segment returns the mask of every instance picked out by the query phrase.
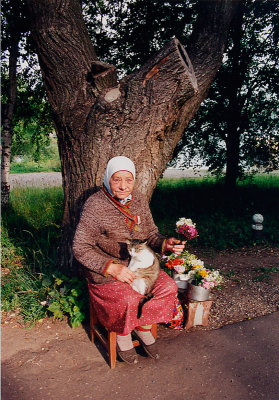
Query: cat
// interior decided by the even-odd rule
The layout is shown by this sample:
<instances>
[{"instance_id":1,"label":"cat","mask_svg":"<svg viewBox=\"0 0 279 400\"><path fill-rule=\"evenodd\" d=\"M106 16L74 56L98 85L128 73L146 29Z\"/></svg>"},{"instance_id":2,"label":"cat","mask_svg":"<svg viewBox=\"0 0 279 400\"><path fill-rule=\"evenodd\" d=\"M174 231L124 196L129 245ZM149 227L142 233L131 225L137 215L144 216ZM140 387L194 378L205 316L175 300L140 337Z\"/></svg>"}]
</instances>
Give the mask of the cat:
<instances>
[{"instance_id":1,"label":"cat","mask_svg":"<svg viewBox=\"0 0 279 400\"><path fill-rule=\"evenodd\" d=\"M131 282L131 287L136 291L144 296L139 302L137 318L141 317L143 305L154 296L151 291L159 275L160 271L160 264L158 259L156 255L153 251L147 244L136 239L134 239L127 241L127 245L128 251L131 257L128 267L131 271L133 271L136 277L132 283Z\"/></svg>"}]
</instances>

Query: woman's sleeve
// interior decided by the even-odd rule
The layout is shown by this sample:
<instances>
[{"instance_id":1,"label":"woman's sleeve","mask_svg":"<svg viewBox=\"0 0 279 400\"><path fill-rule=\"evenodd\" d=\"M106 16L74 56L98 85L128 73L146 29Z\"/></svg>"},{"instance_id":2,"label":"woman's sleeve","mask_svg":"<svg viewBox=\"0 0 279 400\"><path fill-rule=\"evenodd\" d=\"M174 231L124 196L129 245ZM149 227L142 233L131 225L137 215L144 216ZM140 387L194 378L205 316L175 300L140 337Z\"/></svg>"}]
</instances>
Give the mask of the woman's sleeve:
<instances>
[{"instance_id":1,"label":"woman's sleeve","mask_svg":"<svg viewBox=\"0 0 279 400\"><path fill-rule=\"evenodd\" d=\"M75 257L82 265L90 270L103 275L106 276L106 270L113 260L113 259L110 255L105 253L97 244L97 240L101 235L100 221L98 221L95 215L94 210L90 201L86 201L79 223L76 230L73 242L73 252Z\"/></svg>"}]
</instances>

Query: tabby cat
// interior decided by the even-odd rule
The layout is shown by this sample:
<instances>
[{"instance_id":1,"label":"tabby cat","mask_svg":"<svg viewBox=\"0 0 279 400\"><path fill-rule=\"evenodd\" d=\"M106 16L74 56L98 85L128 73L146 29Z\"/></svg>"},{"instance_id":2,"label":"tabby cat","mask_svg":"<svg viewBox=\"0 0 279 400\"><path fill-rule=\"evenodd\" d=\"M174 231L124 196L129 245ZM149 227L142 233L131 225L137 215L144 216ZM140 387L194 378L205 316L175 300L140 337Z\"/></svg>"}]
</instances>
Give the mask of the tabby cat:
<instances>
[{"instance_id":1,"label":"tabby cat","mask_svg":"<svg viewBox=\"0 0 279 400\"><path fill-rule=\"evenodd\" d=\"M135 273L136 278L134 280L131 284L132 288L136 291L144 296L140 301L138 308L138 313L137 318L141 317L143 305L154 296L151 291L159 275L160 271L160 264L158 259L156 255L152 250L147 244L136 239L134 239L127 242L128 251L131 257L128 268Z\"/></svg>"}]
</instances>

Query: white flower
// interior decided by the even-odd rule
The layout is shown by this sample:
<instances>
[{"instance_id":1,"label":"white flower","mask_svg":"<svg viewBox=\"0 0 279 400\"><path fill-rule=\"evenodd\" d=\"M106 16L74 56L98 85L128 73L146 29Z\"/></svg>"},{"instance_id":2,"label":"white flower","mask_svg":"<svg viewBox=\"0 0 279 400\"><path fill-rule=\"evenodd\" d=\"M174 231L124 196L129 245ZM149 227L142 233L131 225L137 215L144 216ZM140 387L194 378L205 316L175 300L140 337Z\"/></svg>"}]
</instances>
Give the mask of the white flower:
<instances>
[{"instance_id":1,"label":"white flower","mask_svg":"<svg viewBox=\"0 0 279 400\"><path fill-rule=\"evenodd\" d=\"M47 303L47 301L43 301L39 303L42 305L45 306Z\"/></svg>"},{"instance_id":2,"label":"white flower","mask_svg":"<svg viewBox=\"0 0 279 400\"><path fill-rule=\"evenodd\" d=\"M176 223L176 225L177 227L181 225L185 225L195 227L196 225L197 224L193 223L191 219L187 219L183 217L179 219Z\"/></svg>"},{"instance_id":3,"label":"white flower","mask_svg":"<svg viewBox=\"0 0 279 400\"><path fill-rule=\"evenodd\" d=\"M191 259L193 260L189 260L188 264L193 267L196 267L198 269L203 269L204 267L204 262L198 259Z\"/></svg>"}]
</instances>

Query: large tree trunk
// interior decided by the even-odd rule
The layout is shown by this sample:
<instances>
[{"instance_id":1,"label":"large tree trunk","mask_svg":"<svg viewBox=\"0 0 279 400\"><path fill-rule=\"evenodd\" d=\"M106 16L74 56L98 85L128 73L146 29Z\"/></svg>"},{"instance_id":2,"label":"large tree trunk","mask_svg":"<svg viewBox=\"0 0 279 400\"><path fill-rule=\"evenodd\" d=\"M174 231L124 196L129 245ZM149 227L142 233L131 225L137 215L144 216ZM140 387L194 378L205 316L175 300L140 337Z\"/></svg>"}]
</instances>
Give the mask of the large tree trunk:
<instances>
[{"instance_id":1,"label":"large tree trunk","mask_svg":"<svg viewBox=\"0 0 279 400\"><path fill-rule=\"evenodd\" d=\"M9 203L10 187L9 177L10 167L11 152L13 129L12 122L16 99L17 87L17 66L19 37L18 35L14 35L11 43L9 61L9 78L7 98L7 103L4 107L3 117L2 144L1 173L1 197L2 205L6 207Z\"/></svg>"},{"instance_id":2,"label":"large tree trunk","mask_svg":"<svg viewBox=\"0 0 279 400\"><path fill-rule=\"evenodd\" d=\"M37 45L40 64L49 99L53 109L62 166L65 206L62 226L63 236L60 252L60 266L65 270L74 271L71 247L74 230L80 214L80 208L87 196L100 185L107 162L112 156L123 155L130 157L136 164L138 188L150 198L158 180L172 156L173 151L185 128L204 98L221 63L228 27L236 1L220 1L203 3L203 12L198 20L194 30L191 45L191 61L179 41L175 38L156 54L138 71L117 82L115 67L98 61L85 28L78 0L28 0L33 24L33 34Z\"/></svg>"}]
</instances>

